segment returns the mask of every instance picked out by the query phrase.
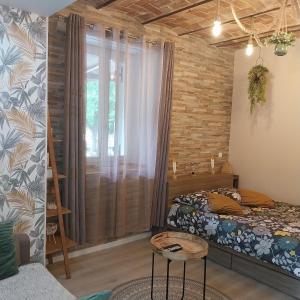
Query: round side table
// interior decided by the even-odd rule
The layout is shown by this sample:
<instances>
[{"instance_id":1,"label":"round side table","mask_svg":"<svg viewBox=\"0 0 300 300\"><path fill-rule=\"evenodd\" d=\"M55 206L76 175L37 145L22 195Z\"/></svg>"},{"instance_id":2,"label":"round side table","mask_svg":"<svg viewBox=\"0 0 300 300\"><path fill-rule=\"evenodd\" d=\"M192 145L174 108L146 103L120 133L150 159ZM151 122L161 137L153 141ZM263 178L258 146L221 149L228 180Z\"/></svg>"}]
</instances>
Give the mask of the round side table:
<instances>
[{"instance_id":1,"label":"round side table","mask_svg":"<svg viewBox=\"0 0 300 300\"><path fill-rule=\"evenodd\" d=\"M152 254L152 268L151 291L151 299L153 300L153 292L154 270L154 266L155 254L159 255L167 259L167 271L166 294L166 300L168 300L169 292L169 266L172 261L184 261L183 279L182 296L182 300L184 299L185 287L186 266L186 262L190 260L195 260L204 259L204 272L203 295L203 299L205 300L206 284L206 261L208 253L208 243L204 240L197 236L191 234L179 232L163 232L152 237L150 241L153 253ZM174 244L179 244L182 248L182 250L175 252L171 252L164 248Z\"/></svg>"}]
</instances>

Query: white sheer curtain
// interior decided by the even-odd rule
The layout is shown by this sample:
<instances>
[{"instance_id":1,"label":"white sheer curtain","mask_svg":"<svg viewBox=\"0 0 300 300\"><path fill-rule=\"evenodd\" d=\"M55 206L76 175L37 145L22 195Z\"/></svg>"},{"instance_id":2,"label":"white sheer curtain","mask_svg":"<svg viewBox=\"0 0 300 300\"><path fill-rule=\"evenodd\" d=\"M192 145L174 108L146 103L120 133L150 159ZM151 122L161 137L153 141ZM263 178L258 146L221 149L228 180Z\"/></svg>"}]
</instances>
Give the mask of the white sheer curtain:
<instances>
[{"instance_id":1,"label":"white sheer curtain","mask_svg":"<svg viewBox=\"0 0 300 300\"><path fill-rule=\"evenodd\" d=\"M157 142L157 133L162 74L163 50L160 44L153 44L141 39L133 39L128 37L126 33L115 29L107 31L103 27L99 27L87 34L87 95L86 99L87 123L86 129L87 167L86 207L87 237L88 241L95 243L146 230L150 228L150 218L153 178L154 179Z\"/></svg>"}]
</instances>

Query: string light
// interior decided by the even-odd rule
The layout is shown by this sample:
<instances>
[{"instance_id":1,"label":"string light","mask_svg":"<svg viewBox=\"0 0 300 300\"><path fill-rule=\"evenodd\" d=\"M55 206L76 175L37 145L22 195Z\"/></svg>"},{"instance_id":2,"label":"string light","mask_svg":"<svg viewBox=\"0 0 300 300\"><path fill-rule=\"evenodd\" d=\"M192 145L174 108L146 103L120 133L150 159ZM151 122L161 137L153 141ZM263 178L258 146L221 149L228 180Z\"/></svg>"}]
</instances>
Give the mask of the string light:
<instances>
[{"instance_id":1,"label":"string light","mask_svg":"<svg viewBox=\"0 0 300 300\"><path fill-rule=\"evenodd\" d=\"M217 0L217 14L215 20L213 24L212 33L214 37L219 37L222 32L222 25L220 15L220 0Z\"/></svg>"}]
</instances>

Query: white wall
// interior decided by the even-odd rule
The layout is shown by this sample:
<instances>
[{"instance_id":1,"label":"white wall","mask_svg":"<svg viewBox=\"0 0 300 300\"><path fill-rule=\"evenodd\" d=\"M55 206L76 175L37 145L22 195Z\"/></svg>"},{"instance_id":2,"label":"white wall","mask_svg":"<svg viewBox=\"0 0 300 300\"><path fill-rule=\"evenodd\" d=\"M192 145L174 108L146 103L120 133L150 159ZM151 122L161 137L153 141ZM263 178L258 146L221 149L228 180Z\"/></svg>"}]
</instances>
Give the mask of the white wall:
<instances>
[{"instance_id":1,"label":"white wall","mask_svg":"<svg viewBox=\"0 0 300 300\"><path fill-rule=\"evenodd\" d=\"M300 39L294 48L290 48L288 54L283 57L274 56L272 47L263 50L264 65L270 70L267 95L267 104L256 108L254 113L250 115L250 106L247 93L248 85L247 75L250 68L255 65L258 54L258 48L252 57L248 57L244 54L244 50L238 50L235 55L234 84L231 131L229 161L233 164L235 173L240 175L240 187L252 189L266 193L275 200L288 202L300 205Z\"/></svg>"}]
</instances>

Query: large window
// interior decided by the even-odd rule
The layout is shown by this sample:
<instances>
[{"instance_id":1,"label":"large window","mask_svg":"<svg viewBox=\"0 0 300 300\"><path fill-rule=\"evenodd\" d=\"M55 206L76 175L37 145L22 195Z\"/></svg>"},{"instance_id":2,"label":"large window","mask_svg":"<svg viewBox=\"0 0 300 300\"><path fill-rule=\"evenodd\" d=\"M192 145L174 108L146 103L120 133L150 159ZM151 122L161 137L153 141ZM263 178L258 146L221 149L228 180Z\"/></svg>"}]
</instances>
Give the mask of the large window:
<instances>
[{"instance_id":1,"label":"large window","mask_svg":"<svg viewBox=\"0 0 300 300\"><path fill-rule=\"evenodd\" d=\"M123 92L123 84L121 76L117 70L115 61L111 57L106 61L101 59L99 51L98 40L91 35L87 35L87 63L86 92L86 156L90 158L102 156L111 156L124 153L124 139L122 134L117 135L122 137L117 140L116 139L116 130L123 131L124 116L123 118L124 111L122 107L116 105L117 89L120 96ZM110 78L101 78L100 73L101 68L105 68L108 67L110 71ZM108 105L106 100L108 96ZM102 89L106 89L106 91L100 90Z\"/></svg>"}]
</instances>

